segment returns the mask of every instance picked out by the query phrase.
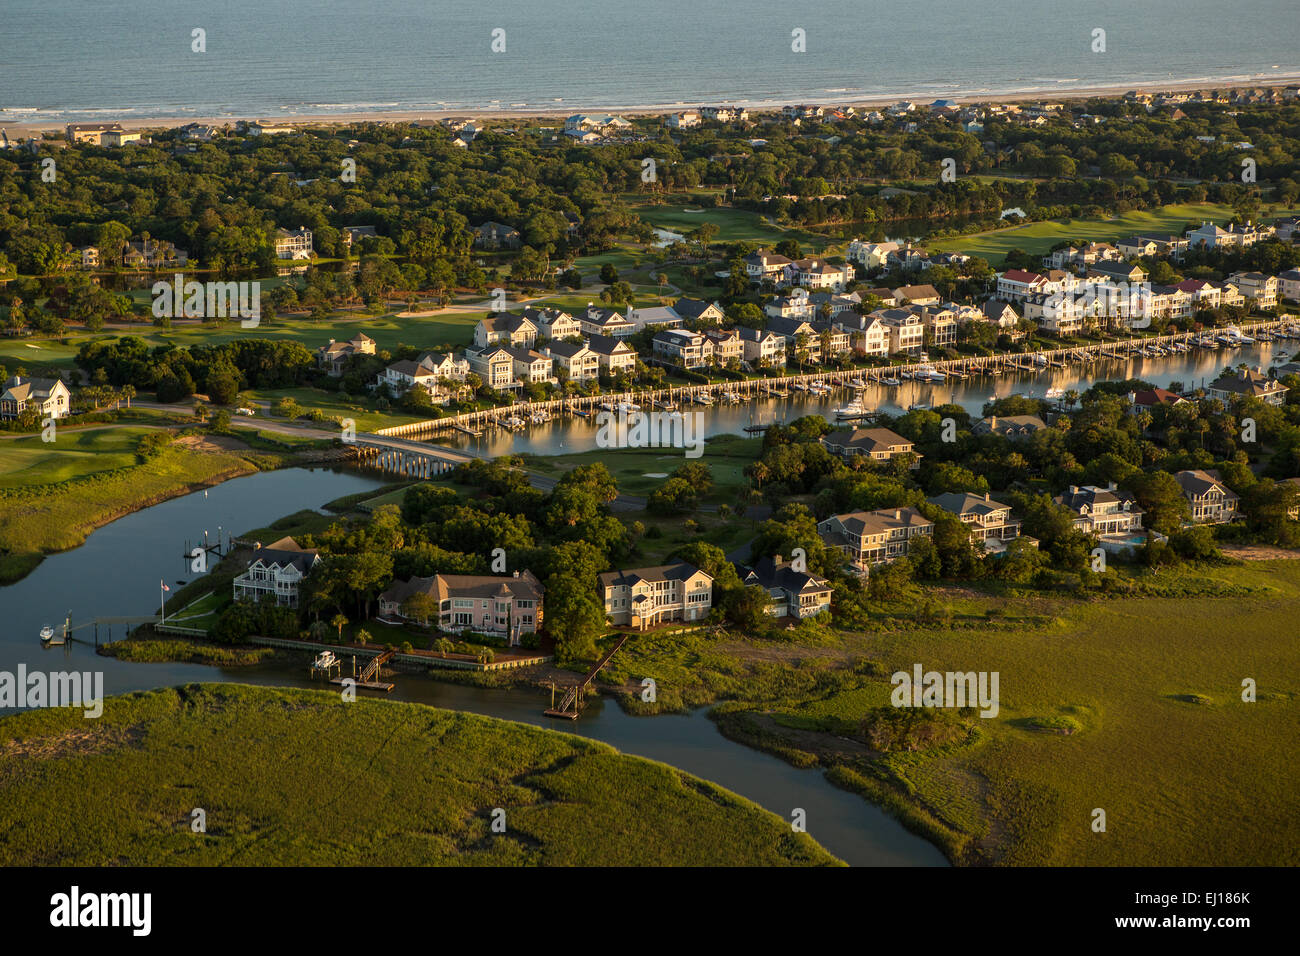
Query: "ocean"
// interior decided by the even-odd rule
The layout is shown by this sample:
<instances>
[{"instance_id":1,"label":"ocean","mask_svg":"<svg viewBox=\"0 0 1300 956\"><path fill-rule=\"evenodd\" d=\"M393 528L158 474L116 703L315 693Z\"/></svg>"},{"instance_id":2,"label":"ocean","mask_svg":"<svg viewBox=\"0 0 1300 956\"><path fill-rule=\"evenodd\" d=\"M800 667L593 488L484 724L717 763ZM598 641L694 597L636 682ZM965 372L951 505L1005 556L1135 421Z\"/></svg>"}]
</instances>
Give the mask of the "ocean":
<instances>
[{"instance_id":1,"label":"ocean","mask_svg":"<svg viewBox=\"0 0 1300 956\"><path fill-rule=\"evenodd\" d=\"M0 25L0 120L32 123L164 117L282 117L386 111L514 111L686 106L726 102L757 106L899 97L924 101L960 95L1065 94L1071 89L1189 82L1220 83L1264 82L1300 72L1300 24L1294 0L1103 0L1074 4L1037 0L923 0L888 4L874 0L823 0L815 5L776 0L499 0L493 3L439 0L4 0ZM192 52L193 30L205 30L206 52ZM804 30L806 52L792 52L794 30ZM1094 30L1105 30L1105 52L1094 52Z\"/></svg>"}]
</instances>

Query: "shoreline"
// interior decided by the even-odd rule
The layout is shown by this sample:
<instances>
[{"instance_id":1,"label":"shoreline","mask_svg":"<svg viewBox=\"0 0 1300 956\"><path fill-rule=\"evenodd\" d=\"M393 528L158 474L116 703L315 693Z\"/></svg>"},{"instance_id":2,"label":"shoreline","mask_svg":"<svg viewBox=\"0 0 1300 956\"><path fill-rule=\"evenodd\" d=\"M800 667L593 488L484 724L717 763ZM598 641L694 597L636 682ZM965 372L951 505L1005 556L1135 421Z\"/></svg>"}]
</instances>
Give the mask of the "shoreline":
<instances>
[{"instance_id":1,"label":"shoreline","mask_svg":"<svg viewBox=\"0 0 1300 956\"><path fill-rule=\"evenodd\" d=\"M242 118L302 127L350 125L360 123L409 123L458 117L488 120L561 119L576 112L610 112L632 117L652 117L693 109L713 100L651 104L575 104L567 106L509 107L457 107L403 108L316 113L294 112L285 106L275 113L248 112L174 116L158 115L112 117L112 107L34 111L67 113L60 119L23 120L22 113L0 112L0 128L19 135L60 131L69 123L103 121L119 122L126 130L172 129L191 124L221 127ZM1156 82L1135 81L1119 84L1001 89L957 90L940 97L962 105L1045 101L1067 102L1100 97L1119 97L1132 90L1151 94L1205 90L1273 89L1300 84L1300 70L1247 76L1210 77ZM827 107L877 108L904 100L928 101L936 98L936 90L912 91L902 88L894 93L865 96L803 96L783 101L731 99L715 101L761 113L777 111L787 103L798 102ZM121 114L135 113L137 107L123 107Z\"/></svg>"}]
</instances>

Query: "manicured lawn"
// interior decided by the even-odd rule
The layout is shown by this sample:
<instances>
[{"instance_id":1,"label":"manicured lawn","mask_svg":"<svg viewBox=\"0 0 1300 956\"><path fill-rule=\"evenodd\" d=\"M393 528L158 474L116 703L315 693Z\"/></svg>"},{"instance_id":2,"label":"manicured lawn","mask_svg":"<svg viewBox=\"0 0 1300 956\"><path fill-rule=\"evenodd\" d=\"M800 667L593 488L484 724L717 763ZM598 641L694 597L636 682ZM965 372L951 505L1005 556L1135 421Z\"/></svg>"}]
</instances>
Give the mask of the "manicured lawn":
<instances>
[{"instance_id":1,"label":"manicured lawn","mask_svg":"<svg viewBox=\"0 0 1300 956\"><path fill-rule=\"evenodd\" d=\"M602 449L569 455L549 456L525 456L525 468L543 475L558 477L582 465L604 463L616 479L620 491L629 495L646 496L662 485L668 475L687 462L698 462L707 466L713 474L714 488L701 499L705 502L726 502L734 504L737 492L746 482L742 470L755 460L761 447L761 439L720 436L705 443L702 456L694 459L686 458L683 449L650 448L642 449Z\"/></svg>"},{"instance_id":2,"label":"manicured lawn","mask_svg":"<svg viewBox=\"0 0 1300 956\"><path fill-rule=\"evenodd\" d=\"M91 425L83 429L57 428L54 442L44 442L40 433L13 435L0 433L0 489L50 484L137 464L136 449L141 437L151 431L146 428L120 428Z\"/></svg>"},{"instance_id":3,"label":"manicured lawn","mask_svg":"<svg viewBox=\"0 0 1300 956\"><path fill-rule=\"evenodd\" d=\"M1029 253L1039 255L1047 253L1054 244L1061 241L1113 241L1135 233L1147 232L1181 234L1188 224L1198 225L1204 220L1226 222L1234 213L1230 206L1219 204L1186 204L1165 206L1154 212L1132 212L1116 218L1037 222L973 235L930 241L925 244L932 251L959 251L984 258L997 268L1010 249L1017 248Z\"/></svg>"},{"instance_id":4,"label":"manicured lawn","mask_svg":"<svg viewBox=\"0 0 1300 956\"><path fill-rule=\"evenodd\" d=\"M336 692L275 690L235 685L191 685L109 699L100 720L85 720L79 710L51 709L27 712L0 720L0 739L13 741L0 754L0 861L7 865L586 865L745 866L832 865L837 861L806 834L793 833L787 821L734 794L659 763L623 755L599 742L520 724L411 704L363 699L345 704ZM206 811L206 833L191 832L194 808ZM68 813L68 794L78 794L80 812ZM505 831L494 832L491 823L504 811Z\"/></svg>"},{"instance_id":5,"label":"manicured lawn","mask_svg":"<svg viewBox=\"0 0 1300 956\"><path fill-rule=\"evenodd\" d=\"M691 196L685 203L679 201L684 197L672 196L668 204L659 205L646 201L643 196L628 198L637 215L652 226L685 235L707 221L717 225L719 230L713 241L722 242L746 241L771 245L782 239L793 238L810 248L822 249L827 239L797 228L783 228L770 222L759 214L750 210L701 204L702 197Z\"/></svg>"}]
</instances>

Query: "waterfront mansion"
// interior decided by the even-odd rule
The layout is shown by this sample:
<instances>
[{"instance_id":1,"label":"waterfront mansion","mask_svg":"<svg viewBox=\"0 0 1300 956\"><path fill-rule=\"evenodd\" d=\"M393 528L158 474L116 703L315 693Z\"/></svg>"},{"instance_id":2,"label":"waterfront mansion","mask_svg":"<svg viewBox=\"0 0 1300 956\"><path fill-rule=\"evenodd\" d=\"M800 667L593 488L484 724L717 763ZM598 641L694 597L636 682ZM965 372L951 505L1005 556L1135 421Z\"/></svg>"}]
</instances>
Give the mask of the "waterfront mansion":
<instances>
[{"instance_id":1,"label":"waterfront mansion","mask_svg":"<svg viewBox=\"0 0 1300 956\"><path fill-rule=\"evenodd\" d=\"M820 537L827 546L841 552L853 568L866 571L872 566L909 554L913 540L919 537L933 535L934 524L913 507L897 508L855 512L832 516L818 523L817 527Z\"/></svg>"},{"instance_id":2,"label":"waterfront mansion","mask_svg":"<svg viewBox=\"0 0 1300 956\"><path fill-rule=\"evenodd\" d=\"M1066 492L1055 498L1056 502L1068 508L1075 515L1074 526L1083 532L1104 538L1108 536L1133 535L1142 531L1142 512L1133 496L1118 489L1112 481L1105 489L1098 486L1070 486Z\"/></svg>"},{"instance_id":3,"label":"waterfront mansion","mask_svg":"<svg viewBox=\"0 0 1300 956\"><path fill-rule=\"evenodd\" d=\"M712 607L712 576L683 561L661 566L606 572L598 576L606 616L616 626L627 626L641 630L671 621L697 622L706 619Z\"/></svg>"},{"instance_id":4,"label":"waterfront mansion","mask_svg":"<svg viewBox=\"0 0 1300 956\"><path fill-rule=\"evenodd\" d=\"M508 576L435 574L430 577L413 577L406 581L397 581L379 596L378 620L387 623L412 622L422 624L436 623L440 629L451 632L472 631L484 634L507 637L511 646L519 645L522 634L536 632L541 622L544 587L530 571L525 570ZM423 615L411 598L419 593L428 597L427 610Z\"/></svg>"},{"instance_id":5,"label":"waterfront mansion","mask_svg":"<svg viewBox=\"0 0 1300 956\"><path fill-rule=\"evenodd\" d=\"M265 547L259 546L244 572L233 579L233 596L235 600L255 601L273 600L277 605L294 608L298 606L301 583L322 560L317 549L304 549L291 537L286 536Z\"/></svg>"},{"instance_id":6,"label":"waterfront mansion","mask_svg":"<svg viewBox=\"0 0 1300 956\"><path fill-rule=\"evenodd\" d=\"M836 429L822 437L821 442L826 450L846 461L858 455L864 455L875 461L884 462L903 455L913 455L909 468L918 468L921 456L917 453L913 442L887 428L871 428Z\"/></svg>"}]
</instances>

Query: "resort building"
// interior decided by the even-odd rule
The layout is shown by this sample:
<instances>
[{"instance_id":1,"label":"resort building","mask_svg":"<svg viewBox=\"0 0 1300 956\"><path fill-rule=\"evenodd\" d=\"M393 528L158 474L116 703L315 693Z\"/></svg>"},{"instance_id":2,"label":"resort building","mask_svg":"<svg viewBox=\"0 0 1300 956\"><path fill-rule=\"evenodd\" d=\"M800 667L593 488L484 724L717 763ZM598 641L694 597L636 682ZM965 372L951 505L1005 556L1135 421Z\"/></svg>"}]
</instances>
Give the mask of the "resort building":
<instances>
[{"instance_id":1,"label":"resort building","mask_svg":"<svg viewBox=\"0 0 1300 956\"><path fill-rule=\"evenodd\" d=\"M671 621L696 622L705 620L712 606L712 576L683 561L671 564L646 568L605 572L598 576L606 615L615 626L627 626L641 630Z\"/></svg>"}]
</instances>

